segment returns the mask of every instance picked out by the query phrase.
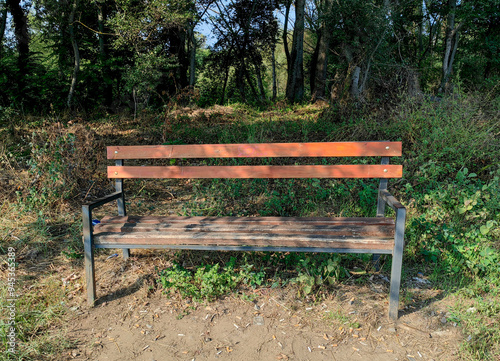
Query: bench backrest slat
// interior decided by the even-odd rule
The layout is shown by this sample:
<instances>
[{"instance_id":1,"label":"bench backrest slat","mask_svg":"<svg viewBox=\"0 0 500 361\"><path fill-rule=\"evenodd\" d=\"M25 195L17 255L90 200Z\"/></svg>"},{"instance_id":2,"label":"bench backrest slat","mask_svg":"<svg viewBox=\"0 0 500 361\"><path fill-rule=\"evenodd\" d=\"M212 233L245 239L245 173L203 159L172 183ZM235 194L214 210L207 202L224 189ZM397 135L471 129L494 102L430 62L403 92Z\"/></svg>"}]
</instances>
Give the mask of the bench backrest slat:
<instances>
[{"instance_id":1,"label":"bench backrest slat","mask_svg":"<svg viewBox=\"0 0 500 361\"><path fill-rule=\"evenodd\" d=\"M402 142L320 142L318 143L270 143L248 144L216 144L168 145L136 146L111 146L107 148L107 159L148 159L183 158L247 158L270 157L346 157L369 156L402 156Z\"/></svg>"},{"instance_id":2,"label":"bench backrest slat","mask_svg":"<svg viewBox=\"0 0 500 361\"><path fill-rule=\"evenodd\" d=\"M402 165L293 165L291 166L108 166L108 178L402 178Z\"/></svg>"}]
</instances>

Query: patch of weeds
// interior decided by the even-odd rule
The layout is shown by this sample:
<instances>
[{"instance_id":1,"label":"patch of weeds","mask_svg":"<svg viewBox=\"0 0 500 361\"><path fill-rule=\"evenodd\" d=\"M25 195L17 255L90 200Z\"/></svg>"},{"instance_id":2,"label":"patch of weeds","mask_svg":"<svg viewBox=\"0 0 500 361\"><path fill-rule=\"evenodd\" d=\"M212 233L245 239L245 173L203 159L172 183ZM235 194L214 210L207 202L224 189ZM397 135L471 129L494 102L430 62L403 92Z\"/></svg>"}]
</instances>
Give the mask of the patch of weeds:
<instances>
[{"instance_id":1,"label":"patch of weeds","mask_svg":"<svg viewBox=\"0 0 500 361\"><path fill-rule=\"evenodd\" d=\"M353 322L349 316L345 314L342 310L337 310L335 311L329 311L325 313L323 317L328 320L332 321L338 325L342 325L343 327L347 327L351 328L356 329L360 327L359 323L355 321Z\"/></svg>"},{"instance_id":2,"label":"patch of weeds","mask_svg":"<svg viewBox=\"0 0 500 361\"><path fill-rule=\"evenodd\" d=\"M332 285L349 276L348 272L341 264L341 255L335 254L325 257L316 257L306 256L298 261L298 275L289 282L300 285L299 291L306 295L311 293L316 289L322 286Z\"/></svg>"},{"instance_id":3,"label":"patch of weeds","mask_svg":"<svg viewBox=\"0 0 500 361\"><path fill-rule=\"evenodd\" d=\"M83 259L84 255L82 250L81 247L77 247L71 244L69 244L67 250L62 250L61 253L66 259L75 260L79 259Z\"/></svg>"},{"instance_id":4,"label":"patch of weeds","mask_svg":"<svg viewBox=\"0 0 500 361\"><path fill-rule=\"evenodd\" d=\"M4 353L5 360L53 360L55 356L71 346L71 342L65 338L62 333L55 331L61 326L65 311L63 306L65 298L60 284L54 280L48 279L42 284L36 285L30 289L26 287L21 288L23 280L19 281L16 292L20 296L16 298L14 324L16 340L16 351L15 355ZM5 317L0 324L0 343L7 349L8 335L11 325L7 324ZM5 311L11 303L7 293L7 287L0 287L0 306Z\"/></svg>"},{"instance_id":5,"label":"patch of weeds","mask_svg":"<svg viewBox=\"0 0 500 361\"><path fill-rule=\"evenodd\" d=\"M57 207L63 207L72 197L79 196L82 189L91 189L91 181L97 172L98 159L104 157L103 152L96 153L95 148L103 145L96 141L94 132L80 126L76 126L73 132L57 126L52 126L47 131L33 132L29 144L31 152L26 162L30 179L30 184L25 184L16 192L19 201L28 211L53 210Z\"/></svg>"},{"instance_id":6,"label":"patch of weeds","mask_svg":"<svg viewBox=\"0 0 500 361\"><path fill-rule=\"evenodd\" d=\"M205 300L210 301L229 293L236 291L240 285L245 285L254 288L263 284L265 279L265 273L262 271L254 271L253 265L245 265L236 270L235 266L236 258L232 258L222 269L219 264L198 266L195 270L189 270L184 268L177 264L160 272L158 281L167 292L174 291L178 292L184 297L192 298L196 300Z\"/></svg>"},{"instance_id":7,"label":"patch of weeds","mask_svg":"<svg viewBox=\"0 0 500 361\"><path fill-rule=\"evenodd\" d=\"M500 321L500 305L496 298L500 289L496 287L495 291L490 289L491 293L487 296L476 295L475 300L472 307L464 308L462 305L458 305L452 309L449 320L458 323L462 328L465 341L461 345L462 352L471 360L498 360L500 356L500 333L497 326Z\"/></svg>"},{"instance_id":8,"label":"patch of weeds","mask_svg":"<svg viewBox=\"0 0 500 361\"><path fill-rule=\"evenodd\" d=\"M493 175L489 181L484 182L477 178L475 174L470 174L467 169L461 169L454 180L417 198L418 206L422 207L422 213L411 220L408 229L409 249L416 255L421 254L427 262L439 263L440 267L450 276L455 277L460 274L471 279L484 276L500 270L500 254L494 240L499 238L500 206L500 171Z\"/></svg>"}]
</instances>

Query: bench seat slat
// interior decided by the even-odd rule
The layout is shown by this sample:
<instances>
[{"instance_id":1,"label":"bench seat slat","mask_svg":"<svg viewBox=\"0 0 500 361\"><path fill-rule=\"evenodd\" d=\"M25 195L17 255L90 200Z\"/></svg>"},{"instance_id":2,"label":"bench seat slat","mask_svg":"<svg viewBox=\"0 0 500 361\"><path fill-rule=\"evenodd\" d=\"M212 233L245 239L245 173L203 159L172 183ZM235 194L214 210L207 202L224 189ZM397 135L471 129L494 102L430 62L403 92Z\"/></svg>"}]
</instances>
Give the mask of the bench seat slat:
<instances>
[{"instance_id":1,"label":"bench seat slat","mask_svg":"<svg viewBox=\"0 0 500 361\"><path fill-rule=\"evenodd\" d=\"M176 216L106 216L101 219L101 224L110 223L146 223L150 224L163 223L177 223L200 224L204 223L211 224L243 224L276 225L390 225L394 226L395 222L393 218L383 217L369 217L365 218L359 217L228 217Z\"/></svg>"},{"instance_id":2,"label":"bench seat slat","mask_svg":"<svg viewBox=\"0 0 500 361\"><path fill-rule=\"evenodd\" d=\"M120 249L166 249L189 250L218 251L251 251L274 252L301 252L306 253L310 252L321 253L349 253L366 254L373 253L373 249L343 248L319 247L294 247L272 246L254 246L240 245L236 246L218 245L179 245L157 244L152 245L144 244L127 244L121 243L119 244L103 244L95 245L95 248ZM377 249L376 254L392 254L393 249Z\"/></svg>"},{"instance_id":3,"label":"bench seat slat","mask_svg":"<svg viewBox=\"0 0 500 361\"><path fill-rule=\"evenodd\" d=\"M317 143L270 143L248 144L202 144L180 145L163 145L111 146L107 147L107 159L148 159L183 158L237 158L260 157L335 157L358 156L401 156L402 150L402 142L319 142Z\"/></svg>"},{"instance_id":4,"label":"bench seat slat","mask_svg":"<svg viewBox=\"0 0 500 361\"><path fill-rule=\"evenodd\" d=\"M267 166L261 165L259 166L108 166L108 178L187 178L191 179L208 178L316 178L402 178L402 165L300 165L278 166Z\"/></svg>"},{"instance_id":5,"label":"bench seat slat","mask_svg":"<svg viewBox=\"0 0 500 361\"><path fill-rule=\"evenodd\" d=\"M130 244L156 246L176 246L183 245L207 247L214 246L282 247L310 247L340 249L370 249L390 251L394 244L394 219L381 217L367 218L339 218L305 217L288 218L276 217L223 217L219 218L211 217L155 217L151 216L137 217L129 216L127 217L107 217L94 227L94 240L96 247L117 246L124 244Z\"/></svg>"},{"instance_id":6,"label":"bench seat slat","mask_svg":"<svg viewBox=\"0 0 500 361\"><path fill-rule=\"evenodd\" d=\"M263 234L216 232L171 232L167 233L163 232L120 232L116 233L103 233L96 235L94 240L96 247L103 245L135 244L138 245L194 245L215 246L219 245L232 246L265 246L325 248L366 249L370 249L375 250L379 249L390 250L394 248L394 242L393 238L374 237L366 238L362 238L320 235L270 234Z\"/></svg>"},{"instance_id":7,"label":"bench seat slat","mask_svg":"<svg viewBox=\"0 0 500 361\"><path fill-rule=\"evenodd\" d=\"M100 224L94 227L94 234L120 232L133 232L137 233L142 232L231 232L254 233L291 234L300 234L311 235L315 234L328 235L337 235L341 236L345 235L360 236L364 237L385 234L389 236L394 236L394 226L383 225L357 226L359 225L343 226L330 226L320 225L308 226L286 225L249 225L239 224L235 225L227 224L218 225L208 224L191 224L167 223L153 224L131 223Z\"/></svg>"}]
</instances>

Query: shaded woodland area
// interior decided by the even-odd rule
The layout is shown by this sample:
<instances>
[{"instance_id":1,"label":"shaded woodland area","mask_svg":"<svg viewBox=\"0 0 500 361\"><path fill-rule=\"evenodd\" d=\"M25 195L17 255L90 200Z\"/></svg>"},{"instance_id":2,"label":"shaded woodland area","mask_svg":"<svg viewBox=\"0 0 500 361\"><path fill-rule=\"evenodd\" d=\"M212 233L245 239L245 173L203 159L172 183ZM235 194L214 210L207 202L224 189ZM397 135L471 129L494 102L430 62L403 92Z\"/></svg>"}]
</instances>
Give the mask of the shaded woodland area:
<instances>
[{"instance_id":1,"label":"shaded woodland area","mask_svg":"<svg viewBox=\"0 0 500 361\"><path fill-rule=\"evenodd\" d=\"M154 0L146 2L137 0L88 1L82 0L1 0L0 8L0 106L32 114L45 114L70 108L77 111L105 110L113 113L125 109L161 108L173 102L203 106L241 102L258 105L285 98L290 103L323 99L333 104L374 102L381 103L392 102L402 94L420 94L437 95L455 91L453 85L475 90L494 89L499 80L500 4L499 0L411 0L407 1L387 0L295 0L274 1L260 0ZM199 28L205 22L215 38L209 46Z\"/></svg>"}]
</instances>

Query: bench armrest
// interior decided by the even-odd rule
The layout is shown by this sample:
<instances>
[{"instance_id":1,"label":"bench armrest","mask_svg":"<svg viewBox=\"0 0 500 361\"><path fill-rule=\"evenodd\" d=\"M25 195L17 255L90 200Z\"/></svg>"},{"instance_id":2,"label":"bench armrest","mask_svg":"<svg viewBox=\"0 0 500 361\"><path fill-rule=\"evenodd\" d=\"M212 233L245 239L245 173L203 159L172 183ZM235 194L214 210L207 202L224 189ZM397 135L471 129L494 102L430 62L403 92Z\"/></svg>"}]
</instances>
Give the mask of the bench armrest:
<instances>
[{"instance_id":1,"label":"bench armrest","mask_svg":"<svg viewBox=\"0 0 500 361\"><path fill-rule=\"evenodd\" d=\"M405 207L393 196L386 190L381 190L380 192L380 196L390 207L396 211L399 209L405 209Z\"/></svg>"},{"instance_id":2,"label":"bench armrest","mask_svg":"<svg viewBox=\"0 0 500 361\"><path fill-rule=\"evenodd\" d=\"M92 227L92 210L98 207L117 199L121 198L123 195L123 191L119 191L110 194L104 197L98 199L92 202L82 205L83 230L84 241L86 240L91 243L93 230Z\"/></svg>"},{"instance_id":3,"label":"bench armrest","mask_svg":"<svg viewBox=\"0 0 500 361\"><path fill-rule=\"evenodd\" d=\"M88 208L89 211L112 201L118 199L122 197L123 192L119 191L120 192L115 192L108 195L104 197L98 199L94 201L83 205L82 207L84 208Z\"/></svg>"}]
</instances>

